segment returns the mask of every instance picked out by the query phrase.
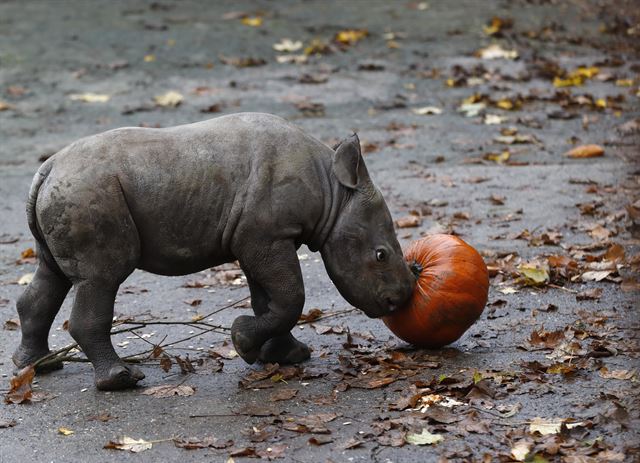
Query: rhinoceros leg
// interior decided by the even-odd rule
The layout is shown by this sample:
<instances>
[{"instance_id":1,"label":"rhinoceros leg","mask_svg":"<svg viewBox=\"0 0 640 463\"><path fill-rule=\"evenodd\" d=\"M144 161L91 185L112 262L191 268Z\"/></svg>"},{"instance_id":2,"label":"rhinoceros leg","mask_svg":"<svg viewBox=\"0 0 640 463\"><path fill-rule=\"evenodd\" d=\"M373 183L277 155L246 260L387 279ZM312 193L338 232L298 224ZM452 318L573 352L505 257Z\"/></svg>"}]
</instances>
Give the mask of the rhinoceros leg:
<instances>
[{"instance_id":1,"label":"rhinoceros leg","mask_svg":"<svg viewBox=\"0 0 640 463\"><path fill-rule=\"evenodd\" d=\"M23 368L49 353L48 340L48 334L55 317L59 310L71 286L71 281L52 270L41 256L33 279L19 299L16 304L20 320L22 335L21 343L13 355L13 362L19 368ZM62 362L56 362L44 368L37 368L38 372L48 371L62 368ZM43 252L39 250L39 256Z\"/></svg>"},{"instance_id":2,"label":"rhinoceros leg","mask_svg":"<svg viewBox=\"0 0 640 463\"><path fill-rule=\"evenodd\" d=\"M125 364L118 356L113 347L110 336L117 285L109 285L102 281L94 281L88 280L76 284L76 294L69 324L70 333L80 346L94 367L96 387L101 390L115 390L131 388L140 380L144 378L144 374L136 367Z\"/></svg>"},{"instance_id":3,"label":"rhinoceros leg","mask_svg":"<svg viewBox=\"0 0 640 463\"><path fill-rule=\"evenodd\" d=\"M260 287L263 293L258 298L260 302L254 306L256 316L239 316L234 322L231 329L232 341L237 352L247 363L252 364L257 360L265 343L273 338L282 338L286 344L286 337L297 322L304 306L304 286L294 243L286 240L269 243L261 243L250 249L245 249L240 258L241 264L248 278L254 282L254 287ZM290 342L288 347L295 347L294 343Z\"/></svg>"},{"instance_id":4,"label":"rhinoceros leg","mask_svg":"<svg viewBox=\"0 0 640 463\"><path fill-rule=\"evenodd\" d=\"M103 390L128 389L145 376L136 368L125 364L115 352L110 337L115 297L119 286L136 268L141 255L139 236L117 177L99 175L102 164L97 164L95 174L96 180L92 182L75 181L63 182L51 177L38 198L38 220L49 248L61 270L74 285L75 298L69 323L69 331L94 366L96 388Z\"/></svg>"},{"instance_id":5,"label":"rhinoceros leg","mask_svg":"<svg viewBox=\"0 0 640 463\"><path fill-rule=\"evenodd\" d=\"M262 347L258 356L258 360L263 363L268 363L291 364L303 362L310 357L310 350L308 346L294 337L292 333L287 334L268 339ZM269 299L265 291L253 279L248 277L248 281L251 295L251 300L253 311L257 317L269 311L268 303Z\"/></svg>"}]
</instances>

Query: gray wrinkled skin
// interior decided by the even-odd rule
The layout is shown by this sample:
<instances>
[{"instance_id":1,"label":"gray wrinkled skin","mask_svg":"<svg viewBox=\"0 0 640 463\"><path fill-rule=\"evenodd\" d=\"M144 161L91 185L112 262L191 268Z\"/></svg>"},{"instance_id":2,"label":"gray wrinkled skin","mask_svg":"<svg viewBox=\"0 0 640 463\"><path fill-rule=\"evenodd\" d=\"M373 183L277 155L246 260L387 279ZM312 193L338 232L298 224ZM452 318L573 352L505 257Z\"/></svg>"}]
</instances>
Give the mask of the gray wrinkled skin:
<instances>
[{"instance_id":1,"label":"gray wrinkled skin","mask_svg":"<svg viewBox=\"0 0 640 463\"><path fill-rule=\"evenodd\" d=\"M79 140L57 153L43 164L34 178L27 206L28 222L38 246L39 264L33 280L17 303L22 329L22 342L12 358L19 368L48 353L48 333L55 316L72 285L77 289L68 330L94 365L97 389L111 390L132 387L144 376L138 369L123 362L112 348L110 332L114 301L119 285L137 268L161 275L184 275L238 259L248 280L254 316L239 316L232 325L232 342L244 361L295 363L308 359L310 350L290 334L304 306L304 286L296 251L304 242L313 251L320 250L328 273L345 299L371 317L385 316L411 296L415 280L404 261L387 206L367 172L355 134L333 150L276 115L242 113L167 129L121 128Z\"/></svg>"}]
</instances>

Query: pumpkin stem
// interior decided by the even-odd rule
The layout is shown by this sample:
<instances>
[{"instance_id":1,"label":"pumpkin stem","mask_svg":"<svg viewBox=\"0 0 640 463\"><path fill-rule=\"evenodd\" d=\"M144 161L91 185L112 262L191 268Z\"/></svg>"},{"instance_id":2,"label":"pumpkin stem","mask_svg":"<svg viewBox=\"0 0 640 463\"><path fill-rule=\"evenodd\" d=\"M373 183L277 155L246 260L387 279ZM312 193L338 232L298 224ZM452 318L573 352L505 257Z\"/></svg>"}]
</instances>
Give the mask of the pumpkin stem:
<instances>
[{"instance_id":1,"label":"pumpkin stem","mask_svg":"<svg viewBox=\"0 0 640 463\"><path fill-rule=\"evenodd\" d=\"M414 260L410 265L410 269L412 272L416 279L416 280L419 279L420 275L423 270L423 268L421 264Z\"/></svg>"}]
</instances>

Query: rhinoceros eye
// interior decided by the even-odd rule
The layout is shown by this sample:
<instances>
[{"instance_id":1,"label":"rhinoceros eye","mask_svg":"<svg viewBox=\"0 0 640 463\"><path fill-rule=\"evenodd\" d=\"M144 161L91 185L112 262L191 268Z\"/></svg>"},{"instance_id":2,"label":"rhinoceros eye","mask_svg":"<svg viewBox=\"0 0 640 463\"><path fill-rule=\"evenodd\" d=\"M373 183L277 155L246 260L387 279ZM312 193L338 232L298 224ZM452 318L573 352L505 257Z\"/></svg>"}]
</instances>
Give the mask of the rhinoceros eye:
<instances>
[{"instance_id":1,"label":"rhinoceros eye","mask_svg":"<svg viewBox=\"0 0 640 463\"><path fill-rule=\"evenodd\" d=\"M383 249L380 249L376 250L376 260L380 262L382 262L386 260L387 256L387 254L385 250Z\"/></svg>"}]
</instances>

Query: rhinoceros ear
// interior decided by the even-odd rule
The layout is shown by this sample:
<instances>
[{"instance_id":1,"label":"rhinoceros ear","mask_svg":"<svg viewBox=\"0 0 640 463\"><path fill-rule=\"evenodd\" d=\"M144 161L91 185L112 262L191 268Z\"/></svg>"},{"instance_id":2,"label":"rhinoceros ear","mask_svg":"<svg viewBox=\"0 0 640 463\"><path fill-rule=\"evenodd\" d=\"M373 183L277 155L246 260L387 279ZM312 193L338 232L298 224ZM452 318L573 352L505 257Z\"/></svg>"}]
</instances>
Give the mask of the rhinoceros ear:
<instances>
[{"instance_id":1,"label":"rhinoceros ear","mask_svg":"<svg viewBox=\"0 0 640 463\"><path fill-rule=\"evenodd\" d=\"M348 188L354 189L365 179L361 178L364 174L366 177L366 169L364 169L364 162L361 155L360 143L357 134L354 133L352 136L342 141L334 148L336 152L334 156L332 169L334 174L340 183Z\"/></svg>"}]
</instances>

